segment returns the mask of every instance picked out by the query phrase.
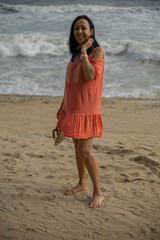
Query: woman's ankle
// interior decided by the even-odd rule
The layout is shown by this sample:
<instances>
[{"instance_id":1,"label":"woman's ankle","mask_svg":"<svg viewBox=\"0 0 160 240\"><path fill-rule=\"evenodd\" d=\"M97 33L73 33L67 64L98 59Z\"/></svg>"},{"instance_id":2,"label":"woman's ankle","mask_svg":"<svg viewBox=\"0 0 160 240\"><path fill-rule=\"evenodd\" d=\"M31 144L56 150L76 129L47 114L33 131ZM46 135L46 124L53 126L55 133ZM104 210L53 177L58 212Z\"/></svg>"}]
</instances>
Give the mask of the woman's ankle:
<instances>
[{"instance_id":1,"label":"woman's ankle","mask_svg":"<svg viewBox=\"0 0 160 240\"><path fill-rule=\"evenodd\" d=\"M86 180L80 180L78 184L83 187L86 187L87 185Z\"/></svg>"},{"instance_id":2,"label":"woman's ankle","mask_svg":"<svg viewBox=\"0 0 160 240\"><path fill-rule=\"evenodd\" d=\"M101 189L94 189L93 194L94 197L96 195L103 196L102 191L101 193Z\"/></svg>"}]
</instances>

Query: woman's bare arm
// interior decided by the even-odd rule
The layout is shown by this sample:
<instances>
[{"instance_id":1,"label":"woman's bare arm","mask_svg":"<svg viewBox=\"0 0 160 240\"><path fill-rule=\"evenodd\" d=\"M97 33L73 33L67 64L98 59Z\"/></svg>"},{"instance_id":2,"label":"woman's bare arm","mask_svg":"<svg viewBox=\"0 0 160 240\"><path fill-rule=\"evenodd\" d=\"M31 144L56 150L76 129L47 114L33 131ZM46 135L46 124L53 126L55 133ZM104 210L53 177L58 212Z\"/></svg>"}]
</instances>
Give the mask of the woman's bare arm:
<instances>
[{"instance_id":1,"label":"woman's bare arm","mask_svg":"<svg viewBox=\"0 0 160 240\"><path fill-rule=\"evenodd\" d=\"M84 73L86 80L93 80L96 74L94 70L94 68L91 63L90 63L86 52L88 48L92 45L93 41L94 40L90 38L81 48L81 56L83 68ZM104 58L104 54L103 50L99 47L100 48L96 48L91 57L92 57L92 59L102 60Z\"/></svg>"}]
</instances>

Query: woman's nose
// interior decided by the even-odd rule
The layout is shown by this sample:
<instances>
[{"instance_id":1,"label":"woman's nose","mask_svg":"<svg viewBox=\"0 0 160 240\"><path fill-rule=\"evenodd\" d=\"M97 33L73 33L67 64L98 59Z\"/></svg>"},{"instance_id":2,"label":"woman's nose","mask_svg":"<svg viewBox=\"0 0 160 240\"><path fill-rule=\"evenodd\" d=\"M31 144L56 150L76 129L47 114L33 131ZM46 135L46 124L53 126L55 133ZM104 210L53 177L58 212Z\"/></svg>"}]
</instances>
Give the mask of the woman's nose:
<instances>
[{"instance_id":1,"label":"woman's nose","mask_svg":"<svg viewBox=\"0 0 160 240\"><path fill-rule=\"evenodd\" d=\"M79 27L78 32L81 33L82 31L81 27L80 29Z\"/></svg>"}]
</instances>

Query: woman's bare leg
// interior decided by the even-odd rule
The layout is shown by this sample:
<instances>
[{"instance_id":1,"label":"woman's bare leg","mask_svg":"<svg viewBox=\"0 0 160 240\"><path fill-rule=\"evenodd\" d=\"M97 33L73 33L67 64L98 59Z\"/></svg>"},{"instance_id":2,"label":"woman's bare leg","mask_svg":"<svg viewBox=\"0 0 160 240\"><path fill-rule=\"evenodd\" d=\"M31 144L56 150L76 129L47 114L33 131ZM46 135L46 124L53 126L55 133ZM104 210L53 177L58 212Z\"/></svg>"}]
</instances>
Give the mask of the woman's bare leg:
<instances>
[{"instance_id":1,"label":"woman's bare leg","mask_svg":"<svg viewBox=\"0 0 160 240\"><path fill-rule=\"evenodd\" d=\"M96 160L93 154L92 149L93 138L90 138L86 139L79 139L79 153L84 162L85 165L88 171L92 181L94 190L93 191L93 197L92 201L90 205L91 208L96 208L101 206L104 200L104 196L102 194L100 187L99 170Z\"/></svg>"},{"instance_id":2,"label":"woman's bare leg","mask_svg":"<svg viewBox=\"0 0 160 240\"><path fill-rule=\"evenodd\" d=\"M86 177L86 168L82 158L80 157L79 152L79 139L73 139L75 148L76 160L77 166L79 177L79 182L73 189L65 191L67 195L71 195L76 193L80 191L87 190Z\"/></svg>"}]
</instances>

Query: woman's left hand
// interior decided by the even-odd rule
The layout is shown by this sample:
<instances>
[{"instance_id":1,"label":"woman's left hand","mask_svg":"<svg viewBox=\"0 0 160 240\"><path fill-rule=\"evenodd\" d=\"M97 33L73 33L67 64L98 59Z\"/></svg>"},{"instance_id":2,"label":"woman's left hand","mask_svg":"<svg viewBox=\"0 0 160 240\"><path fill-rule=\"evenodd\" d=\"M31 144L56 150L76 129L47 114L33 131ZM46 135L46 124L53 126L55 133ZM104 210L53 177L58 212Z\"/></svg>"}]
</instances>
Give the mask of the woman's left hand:
<instances>
[{"instance_id":1,"label":"woman's left hand","mask_svg":"<svg viewBox=\"0 0 160 240\"><path fill-rule=\"evenodd\" d=\"M87 49L91 47L94 40L91 38L89 38L86 43L83 44L81 48L81 53L86 53Z\"/></svg>"}]
</instances>

